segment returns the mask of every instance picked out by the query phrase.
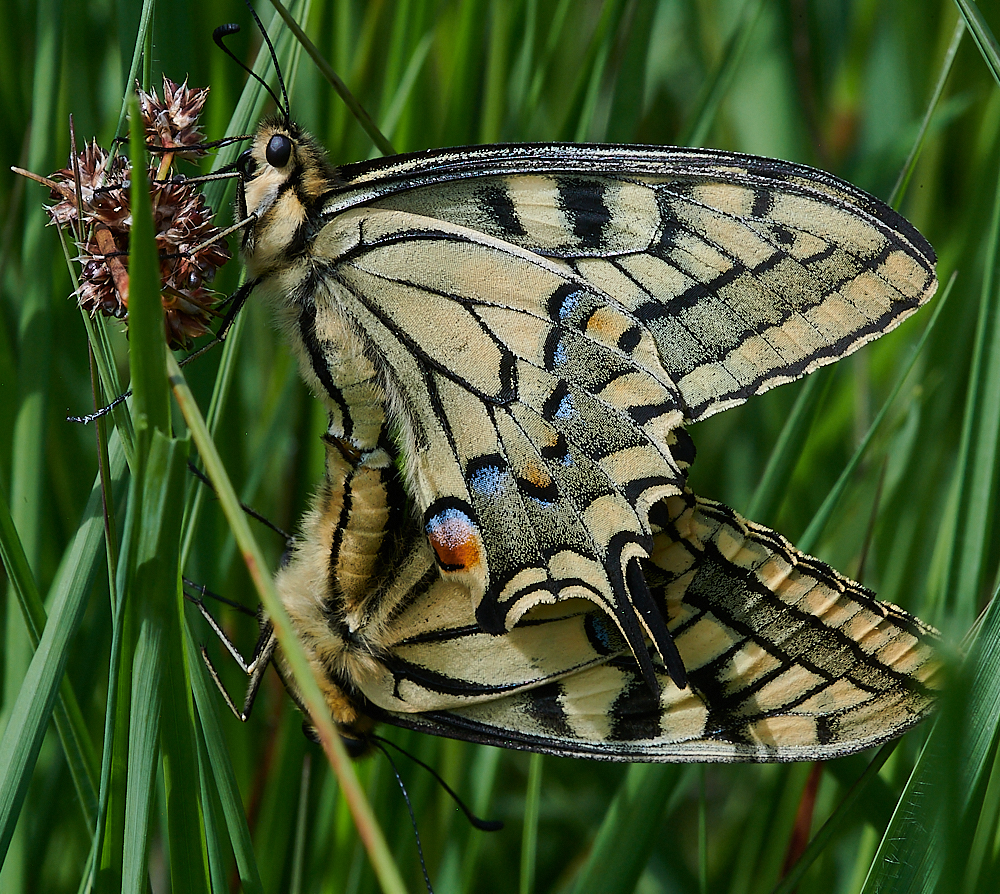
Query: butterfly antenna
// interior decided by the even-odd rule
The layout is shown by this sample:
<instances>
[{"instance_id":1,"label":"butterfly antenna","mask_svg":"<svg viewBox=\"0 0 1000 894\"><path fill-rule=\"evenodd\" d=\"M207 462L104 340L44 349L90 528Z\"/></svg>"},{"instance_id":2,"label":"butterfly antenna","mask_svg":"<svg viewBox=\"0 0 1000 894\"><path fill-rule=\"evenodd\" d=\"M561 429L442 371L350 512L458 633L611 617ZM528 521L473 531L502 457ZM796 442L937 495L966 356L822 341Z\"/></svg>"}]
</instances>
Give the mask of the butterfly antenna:
<instances>
[{"instance_id":1,"label":"butterfly antenna","mask_svg":"<svg viewBox=\"0 0 1000 894\"><path fill-rule=\"evenodd\" d=\"M386 745L390 746L429 772L451 797L467 818L471 825L477 829L489 832L501 830L504 825L502 821L486 820L475 815L456 792L447 784L436 770L397 744L376 734L369 736L384 753Z\"/></svg>"},{"instance_id":2,"label":"butterfly antenna","mask_svg":"<svg viewBox=\"0 0 1000 894\"><path fill-rule=\"evenodd\" d=\"M272 56L278 74L278 78L285 100L284 104L268 83L241 60L225 45L224 40L233 34L237 33L241 30L239 25L235 23L230 23L218 26L213 32L213 39L217 46L221 49L254 79L262 85L285 115L286 121L290 119L290 110L282 76L278 68L273 47L256 14L251 7L251 12L259 27Z\"/></svg>"},{"instance_id":3,"label":"butterfly antenna","mask_svg":"<svg viewBox=\"0 0 1000 894\"><path fill-rule=\"evenodd\" d=\"M415 837L418 855L421 868L428 894L434 894L427 870L420 837L411 802L406 788L395 763L382 743L389 741L375 735L372 742L383 754L389 762L402 793L410 818Z\"/></svg>"},{"instance_id":4,"label":"butterfly antenna","mask_svg":"<svg viewBox=\"0 0 1000 894\"><path fill-rule=\"evenodd\" d=\"M244 0L268 48L284 100L283 110L285 114L286 124L290 124L291 118L290 103L280 67L274 47L259 17L251 4L250 0Z\"/></svg>"}]
</instances>

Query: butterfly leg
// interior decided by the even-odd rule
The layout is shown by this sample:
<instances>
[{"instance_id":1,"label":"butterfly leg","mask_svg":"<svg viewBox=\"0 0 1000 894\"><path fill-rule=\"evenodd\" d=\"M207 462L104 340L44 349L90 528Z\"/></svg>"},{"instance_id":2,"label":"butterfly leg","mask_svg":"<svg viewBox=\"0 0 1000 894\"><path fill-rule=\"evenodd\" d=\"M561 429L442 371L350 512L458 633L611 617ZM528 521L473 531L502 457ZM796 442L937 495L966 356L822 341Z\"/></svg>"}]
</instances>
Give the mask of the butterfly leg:
<instances>
[{"instance_id":1,"label":"butterfly leg","mask_svg":"<svg viewBox=\"0 0 1000 894\"><path fill-rule=\"evenodd\" d=\"M253 279L245 282L225 301L231 305L213 339L203 346L182 359L179 365L183 366L204 354L215 346L224 342L253 289L258 285L260 279Z\"/></svg>"},{"instance_id":2,"label":"butterfly leg","mask_svg":"<svg viewBox=\"0 0 1000 894\"><path fill-rule=\"evenodd\" d=\"M184 595L194 604L229 653L249 679L242 710L238 709L235 703L222 681L203 644L200 648L202 657L208 671L230 709L237 718L244 722L248 719L265 672L272 660L277 646L277 641L270 623L266 623L255 647L253 656L248 663L204 604L203 599Z\"/></svg>"}]
</instances>

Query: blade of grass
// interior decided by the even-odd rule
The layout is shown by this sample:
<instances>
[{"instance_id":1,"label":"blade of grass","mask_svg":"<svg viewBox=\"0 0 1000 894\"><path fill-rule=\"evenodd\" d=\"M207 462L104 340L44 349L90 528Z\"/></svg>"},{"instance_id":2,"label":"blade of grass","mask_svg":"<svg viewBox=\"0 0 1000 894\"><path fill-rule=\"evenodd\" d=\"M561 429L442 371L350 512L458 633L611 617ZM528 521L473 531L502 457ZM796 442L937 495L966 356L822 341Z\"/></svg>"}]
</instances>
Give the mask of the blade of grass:
<instances>
[{"instance_id":1,"label":"blade of grass","mask_svg":"<svg viewBox=\"0 0 1000 894\"><path fill-rule=\"evenodd\" d=\"M958 889L973 837L960 837L983 795L983 773L993 764L1000 707L1000 599L994 594L968 655L957 672L949 674L949 685L942 697L942 707L880 844L861 894L896 894L900 892L944 892ZM959 871L949 874L946 865Z\"/></svg>"},{"instance_id":2,"label":"blade of grass","mask_svg":"<svg viewBox=\"0 0 1000 894\"><path fill-rule=\"evenodd\" d=\"M19 691L0 741L0 862L4 858L51 712L68 655L68 645L80 625L96 572L104 534L101 490L99 480L92 490L81 524L63 558L50 591L50 615ZM123 451L115 438L111 451L111 476L117 487L123 476L125 467Z\"/></svg>"},{"instance_id":3,"label":"blade of grass","mask_svg":"<svg viewBox=\"0 0 1000 894\"><path fill-rule=\"evenodd\" d=\"M92 828L96 819L97 805L96 753L70 680L64 677L60 684L59 698L54 708L54 717L61 742L87 825ZM47 616L13 522L2 484L0 484L0 555L11 585L18 598L33 650L37 648L47 620Z\"/></svg>"},{"instance_id":4,"label":"blade of grass","mask_svg":"<svg viewBox=\"0 0 1000 894\"><path fill-rule=\"evenodd\" d=\"M253 537L234 491L176 361L168 355L170 379L175 396L201 455L220 502L282 649L292 669L320 741L337 776L380 881L387 892L403 892L405 888L380 829L359 785L344 746L334 728L328 710L286 613L275 590L273 582L267 574L264 559Z\"/></svg>"},{"instance_id":5,"label":"blade of grass","mask_svg":"<svg viewBox=\"0 0 1000 894\"><path fill-rule=\"evenodd\" d=\"M210 891L207 848L198 781L199 773L189 670L182 635L183 603L179 585L179 544L183 490L186 478L187 443L154 432L145 479L155 486L155 492L145 494L143 501L143 534L133 595L142 595L145 618L160 628L162 639L162 662L160 740L166 803L166 828L168 839L172 890L196 893ZM153 551L143 548L147 542Z\"/></svg>"},{"instance_id":6,"label":"blade of grass","mask_svg":"<svg viewBox=\"0 0 1000 894\"><path fill-rule=\"evenodd\" d=\"M134 517L140 508L132 498L128 503L123 532L124 536L119 555L118 574L111 586L112 639L104 729L100 792L99 822L95 838L93 891L97 894L115 894L122 890L122 879L127 791L127 760L129 737L129 717L135 630L135 611L130 611L124 597L131 589L133 537L137 524ZM130 484L130 495L134 485L133 478ZM115 432L116 443L122 443Z\"/></svg>"},{"instance_id":7,"label":"blade of grass","mask_svg":"<svg viewBox=\"0 0 1000 894\"><path fill-rule=\"evenodd\" d=\"M47 409L53 353L51 290L53 280L51 244L44 232L45 216L36 202L29 202L25 210L21 264L28 275L23 278L14 311L18 332L16 362L17 404L13 419L11 444L10 495L13 518L30 565L37 570L42 551L42 520L48 506L45 498ZM30 128L27 163L32 170L41 170L52 155L60 74L60 27L62 0L42 0L35 8L36 16L34 62L29 77L31 85ZM12 591L8 588L3 650L3 710L0 714L0 726L32 722L26 716L9 713L17 710L21 681L30 665L34 664ZM0 883L10 891L23 890L27 857L20 834L14 842L13 852L0 870ZM38 755L34 746L9 768L20 765L30 775L29 764L33 766ZM16 797L15 818L24 795L23 789ZM2 855L6 859L10 838L2 841Z\"/></svg>"},{"instance_id":8,"label":"blade of grass","mask_svg":"<svg viewBox=\"0 0 1000 894\"><path fill-rule=\"evenodd\" d=\"M913 173L930 123L942 95L965 31L965 21L960 17L956 23L952 38L944 58L939 76L909 154L901 169L887 203L898 210Z\"/></svg>"},{"instance_id":9,"label":"blade of grass","mask_svg":"<svg viewBox=\"0 0 1000 894\"><path fill-rule=\"evenodd\" d=\"M712 74L702 88L701 97L690 123L678 141L680 145L695 147L703 146L722 102L744 57L757 23L764 8L764 0L746 0L739 24L722 51Z\"/></svg>"},{"instance_id":10,"label":"blade of grass","mask_svg":"<svg viewBox=\"0 0 1000 894\"><path fill-rule=\"evenodd\" d=\"M525 804L521 850L519 894L532 894L535 879L539 814L541 795L541 783L543 771L543 754L531 753L529 760L529 768Z\"/></svg>"},{"instance_id":11,"label":"blade of grass","mask_svg":"<svg viewBox=\"0 0 1000 894\"><path fill-rule=\"evenodd\" d=\"M593 106L588 107L587 98L594 78L599 79L601 65L597 63L606 59L608 47L613 40L625 8L621 0L612 0L601 7L601 15L584 51L562 118L554 132L557 139L580 139L589 127Z\"/></svg>"},{"instance_id":12,"label":"blade of grass","mask_svg":"<svg viewBox=\"0 0 1000 894\"><path fill-rule=\"evenodd\" d=\"M760 480L746 508L746 517L766 524L773 520L786 494L786 488L806 440L813 420L835 374L833 370L822 369L807 378L800 388L794 405L774 445Z\"/></svg>"},{"instance_id":13,"label":"blade of grass","mask_svg":"<svg viewBox=\"0 0 1000 894\"><path fill-rule=\"evenodd\" d=\"M575 882L572 894L624 894L635 890L640 877L659 841L662 817L684 770L681 765L632 764L606 813L586 861ZM608 866L614 866L614 873L608 873Z\"/></svg>"},{"instance_id":14,"label":"blade of grass","mask_svg":"<svg viewBox=\"0 0 1000 894\"><path fill-rule=\"evenodd\" d=\"M433 41L433 32L428 32L420 40L413 52L395 93L382 118L385 131L387 138L393 136L400 119L409 101L416 80L430 51Z\"/></svg>"},{"instance_id":15,"label":"blade of grass","mask_svg":"<svg viewBox=\"0 0 1000 894\"><path fill-rule=\"evenodd\" d=\"M123 874L125 890L138 890L144 884L150 800L156 775L152 765L159 741L165 795L167 847L172 889L196 894L209 891L208 860L198 783L198 767L191 688L182 636L183 612L179 565L183 500L188 442L170 437L170 411L165 360L164 315L160 294L159 259L154 238L149 186L143 177L132 177L132 221L129 264L130 363L136 431L139 436L137 491L141 488L141 508L130 603L139 607L140 624L135 659L132 718L137 729L137 748L129 750L129 786L126 810L138 827L131 837L126 821L126 847ZM143 125L135 99L130 104L130 149L133 171L147 170Z\"/></svg>"},{"instance_id":16,"label":"blade of grass","mask_svg":"<svg viewBox=\"0 0 1000 894\"><path fill-rule=\"evenodd\" d=\"M121 872L123 894L145 894L147 886L147 863L151 806L156 778L156 761L158 750L163 652L162 631L145 617L139 624L132 666L132 686L129 700L127 773ZM141 535L142 525L140 519L144 508L137 497L136 523ZM144 437L144 430L137 427L140 445ZM127 597L132 603L135 589Z\"/></svg>"},{"instance_id":17,"label":"blade of grass","mask_svg":"<svg viewBox=\"0 0 1000 894\"><path fill-rule=\"evenodd\" d=\"M955 0L956 4L962 15L972 35L989 70L999 85L1000 83L1000 47L989 26L974 0Z\"/></svg>"},{"instance_id":18,"label":"blade of grass","mask_svg":"<svg viewBox=\"0 0 1000 894\"><path fill-rule=\"evenodd\" d=\"M293 846L292 873L289 889L290 894L302 894L303 888L303 872L304 854L307 834L309 789L311 762L310 755L306 754L303 760Z\"/></svg>"},{"instance_id":19,"label":"blade of grass","mask_svg":"<svg viewBox=\"0 0 1000 894\"><path fill-rule=\"evenodd\" d=\"M773 890L773 894L793 894L809 867L820 857L830 841L841 829L851 809L872 780L876 778L881 769L899 743L892 742L882 746L863 773L851 787L817 833L813 836L805 850L781 881Z\"/></svg>"},{"instance_id":20,"label":"blade of grass","mask_svg":"<svg viewBox=\"0 0 1000 894\"><path fill-rule=\"evenodd\" d=\"M989 556L1000 451L1000 312L996 271L998 242L1000 238L1000 180L998 180L991 227L987 236L987 256L984 268L979 311L971 361L956 473L960 511L949 543L946 581L944 596L967 626L976 615Z\"/></svg>"}]
</instances>

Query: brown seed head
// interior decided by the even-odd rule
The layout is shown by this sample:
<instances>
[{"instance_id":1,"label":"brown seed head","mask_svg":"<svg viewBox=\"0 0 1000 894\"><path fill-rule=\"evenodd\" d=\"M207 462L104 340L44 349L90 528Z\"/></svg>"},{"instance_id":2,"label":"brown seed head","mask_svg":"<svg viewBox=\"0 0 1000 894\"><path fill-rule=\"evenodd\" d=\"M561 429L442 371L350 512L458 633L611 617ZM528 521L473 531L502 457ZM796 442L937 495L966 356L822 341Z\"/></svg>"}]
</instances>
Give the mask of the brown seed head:
<instances>
[{"instance_id":1,"label":"brown seed head","mask_svg":"<svg viewBox=\"0 0 1000 894\"><path fill-rule=\"evenodd\" d=\"M200 116L209 92L209 88L189 88L186 79L180 86L163 76L163 100L159 98L154 90L148 94L137 86L141 117L144 125L146 142L148 146L176 149L176 154L183 157L203 156L206 152L203 148L193 148L206 141L198 126Z\"/></svg>"},{"instance_id":2,"label":"brown seed head","mask_svg":"<svg viewBox=\"0 0 1000 894\"><path fill-rule=\"evenodd\" d=\"M232 257L227 247L212 222L213 212L192 182L169 179L171 157L192 153L184 148L203 142L197 122L209 90L192 89L164 78L164 99L138 91L147 140L153 145L179 150L160 157L145 175L149 185L155 237L160 260L161 295L165 314L165 331L171 348L187 347L191 340L208 331L217 297L206 285L214 279L215 271ZM46 209L54 224L74 227L82 270L76 299L88 311L127 320L129 284L128 259L132 223L130 190L133 173L126 157L111 155L92 142L70 164L47 179L30 175L48 185L55 203ZM77 196L77 168L80 188Z\"/></svg>"}]
</instances>

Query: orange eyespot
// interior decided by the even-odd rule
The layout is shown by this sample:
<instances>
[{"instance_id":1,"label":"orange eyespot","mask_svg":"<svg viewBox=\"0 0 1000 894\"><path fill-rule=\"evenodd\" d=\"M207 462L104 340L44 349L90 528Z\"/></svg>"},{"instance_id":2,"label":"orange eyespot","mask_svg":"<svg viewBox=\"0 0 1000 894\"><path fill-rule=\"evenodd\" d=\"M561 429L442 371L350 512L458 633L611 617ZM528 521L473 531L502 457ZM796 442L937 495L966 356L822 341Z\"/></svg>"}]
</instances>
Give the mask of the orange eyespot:
<instances>
[{"instance_id":1,"label":"orange eyespot","mask_svg":"<svg viewBox=\"0 0 1000 894\"><path fill-rule=\"evenodd\" d=\"M453 506L442 509L429 517L425 527L430 544L442 569L446 571L458 571L473 568L481 562L481 539L479 529L466 512Z\"/></svg>"}]
</instances>

